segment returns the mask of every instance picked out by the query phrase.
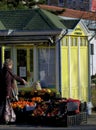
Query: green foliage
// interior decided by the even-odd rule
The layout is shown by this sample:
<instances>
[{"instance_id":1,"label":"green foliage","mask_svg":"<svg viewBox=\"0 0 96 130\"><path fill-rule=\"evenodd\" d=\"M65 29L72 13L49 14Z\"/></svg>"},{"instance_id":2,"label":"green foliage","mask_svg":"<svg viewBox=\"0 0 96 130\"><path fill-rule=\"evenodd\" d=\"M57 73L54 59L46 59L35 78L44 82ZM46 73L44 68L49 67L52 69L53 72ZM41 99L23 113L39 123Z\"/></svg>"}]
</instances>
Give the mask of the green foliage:
<instances>
[{"instance_id":1,"label":"green foliage","mask_svg":"<svg viewBox=\"0 0 96 130\"><path fill-rule=\"evenodd\" d=\"M6 10L19 9L25 9L32 8L34 5L39 4L45 4L46 2L46 0L22 0L24 1L20 0L1 0L0 3L0 10Z\"/></svg>"},{"instance_id":2,"label":"green foliage","mask_svg":"<svg viewBox=\"0 0 96 130\"><path fill-rule=\"evenodd\" d=\"M45 0L27 0L27 2L34 3L35 5L35 3L39 4L43 4L47 1Z\"/></svg>"},{"instance_id":3,"label":"green foliage","mask_svg":"<svg viewBox=\"0 0 96 130\"><path fill-rule=\"evenodd\" d=\"M17 89L19 89L19 91L26 91L24 92L28 91L31 91L33 89L30 87L22 87Z\"/></svg>"},{"instance_id":4,"label":"green foliage","mask_svg":"<svg viewBox=\"0 0 96 130\"><path fill-rule=\"evenodd\" d=\"M17 5L16 9L27 9L30 8L26 5L24 5L20 2L18 6Z\"/></svg>"},{"instance_id":5,"label":"green foliage","mask_svg":"<svg viewBox=\"0 0 96 130\"><path fill-rule=\"evenodd\" d=\"M24 86L23 88L19 88L19 95L18 95L20 99L22 98L26 100L26 99L30 99L29 100L33 97L40 97L45 100L47 100L52 99L58 97L56 98L60 98L60 96L56 89L52 89L46 88L45 90L45 88L41 90L33 90L32 87L28 88L28 87L25 88Z\"/></svg>"},{"instance_id":6,"label":"green foliage","mask_svg":"<svg viewBox=\"0 0 96 130\"><path fill-rule=\"evenodd\" d=\"M32 91L32 87L22 87L17 89L19 89L19 91L23 91L27 92L28 91ZM60 93L54 88L49 89L53 92L54 92L58 94Z\"/></svg>"},{"instance_id":7,"label":"green foliage","mask_svg":"<svg viewBox=\"0 0 96 130\"><path fill-rule=\"evenodd\" d=\"M0 1L0 10L8 10L7 4L3 1L4 2Z\"/></svg>"}]
</instances>

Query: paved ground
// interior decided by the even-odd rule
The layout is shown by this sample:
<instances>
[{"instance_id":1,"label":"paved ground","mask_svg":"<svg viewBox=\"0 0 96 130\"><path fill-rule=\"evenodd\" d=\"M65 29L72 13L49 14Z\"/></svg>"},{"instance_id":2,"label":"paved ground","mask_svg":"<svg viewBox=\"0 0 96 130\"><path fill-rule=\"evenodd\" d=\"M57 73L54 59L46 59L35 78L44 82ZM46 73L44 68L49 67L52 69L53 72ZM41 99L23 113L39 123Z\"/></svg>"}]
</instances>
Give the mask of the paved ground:
<instances>
[{"instance_id":1,"label":"paved ground","mask_svg":"<svg viewBox=\"0 0 96 130\"><path fill-rule=\"evenodd\" d=\"M88 116L87 124L90 125L96 125L96 113L92 113L92 115Z\"/></svg>"},{"instance_id":2,"label":"paved ground","mask_svg":"<svg viewBox=\"0 0 96 130\"><path fill-rule=\"evenodd\" d=\"M53 127L45 126L47 127L42 126L44 127L40 126L36 126L25 124L15 125L17 124L11 125L0 125L0 130L50 130L48 129L54 130L58 129L59 130L96 130L96 113L92 113L92 115L88 116L87 121L87 123L82 124L78 126L63 127Z\"/></svg>"}]
</instances>

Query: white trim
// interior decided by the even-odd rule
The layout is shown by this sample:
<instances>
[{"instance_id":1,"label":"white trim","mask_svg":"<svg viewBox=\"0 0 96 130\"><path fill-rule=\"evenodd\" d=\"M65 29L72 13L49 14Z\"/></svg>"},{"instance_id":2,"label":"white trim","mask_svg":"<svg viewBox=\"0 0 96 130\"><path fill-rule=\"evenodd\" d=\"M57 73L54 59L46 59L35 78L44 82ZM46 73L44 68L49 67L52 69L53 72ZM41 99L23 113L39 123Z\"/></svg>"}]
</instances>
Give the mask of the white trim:
<instances>
[{"instance_id":1,"label":"white trim","mask_svg":"<svg viewBox=\"0 0 96 130\"><path fill-rule=\"evenodd\" d=\"M60 0L58 0L58 6L64 6L64 5L64 0L62 0L63 2L60 2Z\"/></svg>"},{"instance_id":2,"label":"white trim","mask_svg":"<svg viewBox=\"0 0 96 130\"><path fill-rule=\"evenodd\" d=\"M88 28L83 20L79 20L81 21L77 24L81 24L80 25L85 34L88 35L90 34L90 32Z\"/></svg>"},{"instance_id":3,"label":"white trim","mask_svg":"<svg viewBox=\"0 0 96 130\"><path fill-rule=\"evenodd\" d=\"M71 37L69 35L68 39L69 43L68 41L68 66L69 70L68 68L69 72L69 96L71 99L72 95L72 91L71 80L71 65L70 61L71 51L70 47L71 41Z\"/></svg>"},{"instance_id":4,"label":"white trim","mask_svg":"<svg viewBox=\"0 0 96 130\"><path fill-rule=\"evenodd\" d=\"M34 46L33 53L33 66L34 74L33 78L34 76L34 81L37 81L38 79L38 61L37 50L36 46Z\"/></svg>"},{"instance_id":5,"label":"white trim","mask_svg":"<svg viewBox=\"0 0 96 130\"><path fill-rule=\"evenodd\" d=\"M81 87L80 80L81 82L80 77L80 37L78 37L78 93L80 101L81 99Z\"/></svg>"}]
</instances>

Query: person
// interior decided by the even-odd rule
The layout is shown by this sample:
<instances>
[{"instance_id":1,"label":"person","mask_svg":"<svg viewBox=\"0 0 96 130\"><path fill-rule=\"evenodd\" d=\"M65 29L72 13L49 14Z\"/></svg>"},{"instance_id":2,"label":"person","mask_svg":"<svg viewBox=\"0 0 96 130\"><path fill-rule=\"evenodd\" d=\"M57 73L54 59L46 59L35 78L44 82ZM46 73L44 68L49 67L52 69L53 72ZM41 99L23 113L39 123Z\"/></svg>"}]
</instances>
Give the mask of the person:
<instances>
[{"instance_id":1,"label":"person","mask_svg":"<svg viewBox=\"0 0 96 130\"><path fill-rule=\"evenodd\" d=\"M1 67L0 76L0 121L1 123L4 122L4 114L6 102L6 98L7 99L11 100L12 96L12 90L14 82L14 80L15 80L24 84L24 85L27 84L27 81L26 81L22 78L16 75L12 72L13 62L11 59L6 59L4 63L2 69Z\"/></svg>"}]
</instances>

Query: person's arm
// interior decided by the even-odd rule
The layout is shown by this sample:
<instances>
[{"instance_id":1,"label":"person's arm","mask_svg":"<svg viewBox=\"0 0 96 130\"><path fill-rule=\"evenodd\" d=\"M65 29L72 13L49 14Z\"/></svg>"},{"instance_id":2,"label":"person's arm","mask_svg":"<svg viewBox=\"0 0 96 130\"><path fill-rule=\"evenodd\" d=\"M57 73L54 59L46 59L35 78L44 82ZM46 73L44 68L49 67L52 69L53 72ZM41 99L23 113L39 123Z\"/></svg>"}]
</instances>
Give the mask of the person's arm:
<instances>
[{"instance_id":1,"label":"person's arm","mask_svg":"<svg viewBox=\"0 0 96 130\"><path fill-rule=\"evenodd\" d=\"M21 77L16 75L12 73L13 72L8 70L9 73L15 80L24 84L27 84L27 81L26 81L22 78Z\"/></svg>"},{"instance_id":2,"label":"person's arm","mask_svg":"<svg viewBox=\"0 0 96 130\"><path fill-rule=\"evenodd\" d=\"M15 80L24 84L27 84L27 82L22 78L16 75L13 75Z\"/></svg>"}]
</instances>

